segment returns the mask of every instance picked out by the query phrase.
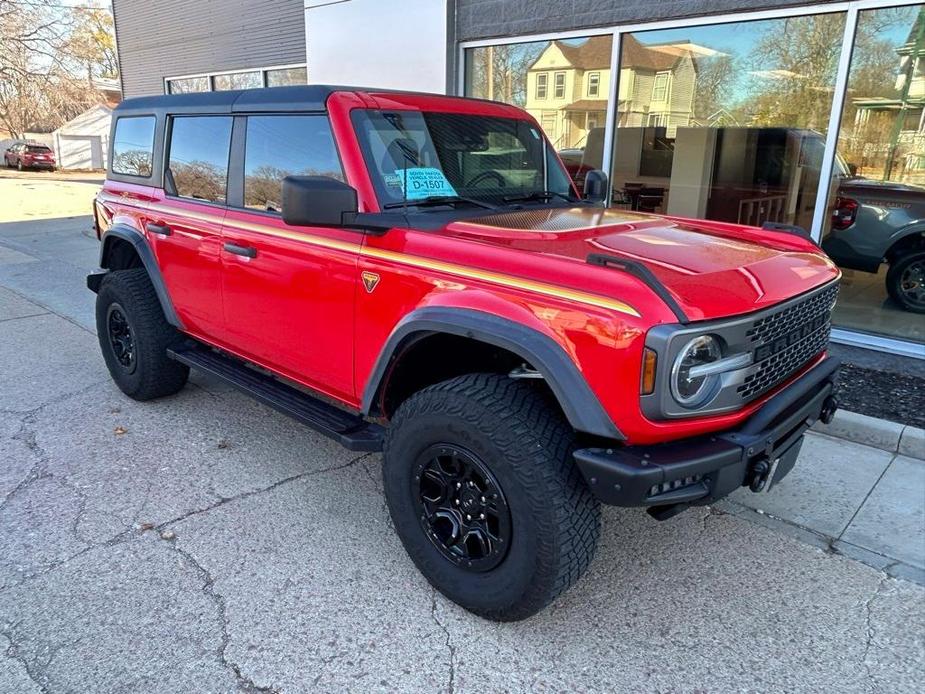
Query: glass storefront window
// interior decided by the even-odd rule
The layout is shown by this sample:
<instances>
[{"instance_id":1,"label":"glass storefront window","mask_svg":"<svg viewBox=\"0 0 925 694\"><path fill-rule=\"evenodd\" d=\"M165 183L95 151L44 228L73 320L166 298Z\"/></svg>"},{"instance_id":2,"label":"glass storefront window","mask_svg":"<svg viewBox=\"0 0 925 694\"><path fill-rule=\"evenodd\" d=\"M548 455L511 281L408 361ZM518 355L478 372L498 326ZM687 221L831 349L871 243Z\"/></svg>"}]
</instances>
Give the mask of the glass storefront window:
<instances>
[{"instance_id":1,"label":"glass storefront window","mask_svg":"<svg viewBox=\"0 0 925 694\"><path fill-rule=\"evenodd\" d=\"M604 132L611 74L612 35L492 46L466 49L465 95L506 102L526 109L538 121L581 190L586 171L602 168Z\"/></svg>"},{"instance_id":2,"label":"glass storefront window","mask_svg":"<svg viewBox=\"0 0 925 694\"><path fill-rule=\"evenodd\" d=\"M761 226L765 222L792 224L811 229L844 29L845 13L831 13L622 34L614 154L611 170L614 204L624 208Z\"/></svg>"},{"instance_id":3,"label":"glass storefront window","mask_svg":"<svg viewBox=\"0 0 925 694\"><path fill-rule=\"evenodd\" d=\"M214 91L218 91L259 88L263 86L262 76L259 71L244 72L215 75L213 78L213 87Z\"/></svg>"},{"instance_id":4,"label":"glass storefront window","mask_svg":"<svg viewBox=\"0 0 925 694\"><path fill-rule=\"evenodd\" d=\"M925 298L925 98L925 5L860 11L837 144L837 158L822 246L841 267L844 275L833 321L838 326L925 342Z\"/></svg>"},{"instance_id":5,"label":"glass storefront window","mask_svg":"<svg viewBox=\"0 0 925 694\"><path fill-rule=\"evenodd\" d=\"M307 84L307 69L304 67L297 67L293 68L287 68L266 70L266 86L270 87L296 85L302 85Z\"/></svg>"},{"instance_id":6,"label":"glass storefront window","mask_svg":"<svg viewBox=\"0 0 925 694\"><path fill-rule=\"evenodd\" d=\"M191 78L171 79L167 80L167 89L169 94L173 94L210 91L209 81L208 77L193 77Z\"/></svg>"}]
</instances>

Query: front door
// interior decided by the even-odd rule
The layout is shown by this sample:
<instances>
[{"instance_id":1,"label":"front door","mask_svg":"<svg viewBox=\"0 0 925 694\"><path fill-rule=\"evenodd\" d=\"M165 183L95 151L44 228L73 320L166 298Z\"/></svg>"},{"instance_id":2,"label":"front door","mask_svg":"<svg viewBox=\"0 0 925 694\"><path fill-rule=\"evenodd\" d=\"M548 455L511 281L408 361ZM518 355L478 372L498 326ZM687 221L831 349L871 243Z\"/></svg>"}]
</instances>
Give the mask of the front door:
<instances>
[{"instance_id":1,"label":"front door","mask_svg":"<svg viewBox=\"0 0 925 694\"><path fill-rule=\"evenodd\" d=\"M286 175L329 175L343 180L343 174L326 115L248 115L243 138L236 136L236 148L243 139L242 206L228 209L222 233L222 279L226 332L229 344L238 354L342 401L355 400L352 369L353 353L353 315L362 234L351 230L317 227L295 227L285 224L280 216L282 180Z\"/></svg>"},{"instance_id":2,"label":"front door","mask_svg":"<svg viewBox=\"0 0 925 694\"><path fill-rule=\"evenodd\" d=\"M221 341L224 322L222 306L220 269L221 227L225 212L228 164L232 118L225 116L173 117L168 133L168 159L164 198L152 202L148 207L145 228L176 311L188 331L211 342Z\"/></svg>"}]
</instances>

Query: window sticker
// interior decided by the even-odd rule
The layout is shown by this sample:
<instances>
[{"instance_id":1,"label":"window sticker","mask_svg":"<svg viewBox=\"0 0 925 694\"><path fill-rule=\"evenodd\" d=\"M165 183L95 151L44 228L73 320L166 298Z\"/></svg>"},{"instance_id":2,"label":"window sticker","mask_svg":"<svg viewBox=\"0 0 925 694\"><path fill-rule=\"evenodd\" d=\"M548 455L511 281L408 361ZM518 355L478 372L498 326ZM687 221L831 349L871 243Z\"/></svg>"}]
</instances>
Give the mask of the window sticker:
<instances>
[{"instance_id":1,"label":"window sticker","mask_svg":"<svg viewBox=\"0 0 925 694\"><path fill-rule=\"evenodd\" d=\"M456 196L457 193L441 170L433 167L416 167L403 170L399 169L394 172L398 184L405 194L408 200L415 200L433 196ZM404 189L407 180L407 190Z\"/></svg>"}]
</instances>

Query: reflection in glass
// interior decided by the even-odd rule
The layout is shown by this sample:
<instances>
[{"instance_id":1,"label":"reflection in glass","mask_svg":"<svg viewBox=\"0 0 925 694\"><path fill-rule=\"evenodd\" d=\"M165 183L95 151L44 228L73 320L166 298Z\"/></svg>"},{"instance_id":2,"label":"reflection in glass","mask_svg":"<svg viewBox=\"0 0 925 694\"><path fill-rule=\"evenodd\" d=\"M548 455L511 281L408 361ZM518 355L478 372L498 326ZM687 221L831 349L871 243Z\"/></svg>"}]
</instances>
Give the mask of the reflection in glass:
<instances>
[{"instance_id":1,"label":"reflection in glass","mask_svg":"<svg viewBox=\"0 0 925 694\"><path fill-rule=\"evenodd\" d=\"M327 176L343 181L343 175L327 116L248 116L245 153L244 203L246 207L275 212L281 212L282 179L290 175L304 175Z\"/></svg>"},{"instance_id":2,"label":"reflection in glass","mask_svg":"<svg viewBox=\"0 0 925 694\"><path fill-rule=\"evenodd\" d=\"M209 78L205 76L198 77L175 79L170 79L167 81L168 93L173 94L199 92L205 92L210 91Z\"/></svg>"},{"instance_id":3,"label":"reflection in glass","mask_svg":"<svg viewBox=\"0 0 925 694\"><path fill-rule=\"evenodd\" d=\"M621 46L616 135L611 177L614 205L630 209L756 225L771 222L811 226L839 55L841 50L845 18L843 12L778 19L623 34Z\"/></svg>"},{"instance_id":4,"label":"reflection in glass","mask_svg":"<svg viewBox=\"0 0 925 694\"><path fill-rule=\"evenodd\" d=\"M842 290L834 318L839 325L925 342L925 319L915 315L925 313L925 117L925 5L860 11L838 141L836 169L829 201L829 215L822 246L844 271Z\"/></svg>"},{"instance_id":5,"label":"reflection in glass","mask_svg":"<svg viewBox=\"0 0 925 694\"><path fill-rule=\"evenodd\" d=\"M245 72L216 75L213 78L214 91L223 91L230 90L259 88L263 86L262 77L260 71Z\"/></svg>"},{"instance_id":6,"label":"reflection in glass","mask_svg":"<svg viewBox=\"0 0 925 694\"><path fill-rule=\"evenodd\" d=\"M525 108L540 124L581 190L587 170L602 168L603 138L611 75L612 36L607 36L482 47L467 50L466 95L497 100Z\"/></svg>"},{"instance_id":7,"label":"reflection in glass","mask_svg":"<svg viewBox=\"0 0 925 694\"><path fill-rule=\"evenodd\" d=\"M217 116L198 117L177 117L172 120L168 166L173 177L178 196L213 202L224 203L226 187L232 121L231 117Z\"/></svg>"},{"instance_id":8,"label":"reflection in glass","mask_svg":"<svg viewBox=\"0 0 925 694\"><path fill-rule=\"evenodd\" d=\"M114 173L120 174L146 177L151 175L153 145L154 141L155 117L151 116L142 117L122 117L117 120L113 142L113 160L112 169Z\"/></svg>"},{"instance_id":9,"label":"reflection in glass","mask_svg":"<svg viewBox=\"0 0 925 694\"><path fill-rule=\"evenodd\" d=\"M292 68L274 69L266 71L266 86L270 87L296 85L302 85L307 84L307 71L305 67L296 67Z\"/></svg>"}]
</instances>

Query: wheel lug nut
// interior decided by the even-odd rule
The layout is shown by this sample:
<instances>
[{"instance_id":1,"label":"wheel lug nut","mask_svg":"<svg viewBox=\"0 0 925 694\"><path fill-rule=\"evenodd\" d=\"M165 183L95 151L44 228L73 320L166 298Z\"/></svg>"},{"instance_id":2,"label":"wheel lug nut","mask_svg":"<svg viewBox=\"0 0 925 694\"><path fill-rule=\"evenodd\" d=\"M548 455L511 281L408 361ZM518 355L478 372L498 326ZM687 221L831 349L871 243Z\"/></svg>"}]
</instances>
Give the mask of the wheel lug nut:
<instances>
[{"instance_id":1,"label":"wheel lug nut","mask_svg":"<svg viewBox=\"0 0 925 694\"><path fill-rule=\"evenodd\" d=\"M484 513L482 513L479 515L479 519L481 520L485 520L486 517Z\"/></svg>"},{"instance_id":2,"label":"wheel lug nut","mask_svg":"<svg viewBox=\"0 0 925 694\"><path fill-rule=\"evenodd\" d=\"M481 502L484 503L486 502L486 499L483 495L480 499Z\"/></svg>"},{"instance_id":3,"label":"wheel lug nut","mask_svg":"<svg viewBox=\"0 0 925 694\"><path fill-rule=\"evenodd\" d=\"M457 498L458 499L454 499L453 502L455 505L459 505L459 499Z\"/></svg>"},{"instance_id":4,"label":"wheel lug nut","mask_svg":"<svg viewBox=\"0 0 925 694\"><path fill-rule=\"evenodd\" d=\"M462 486L460 482L457 482L456 484L456 488L458 489Z\"/></svg>"},{"instance_id":5,"label":"wheel lug nut","mask_svg":"<svg viewBox=\"0 0 925 694\"><path fill-rule=\"evenodd\" d=\"M472 518L472 516L468 514L466 516L466 520L471 520Z\"/></svg>"}]
</instances>

